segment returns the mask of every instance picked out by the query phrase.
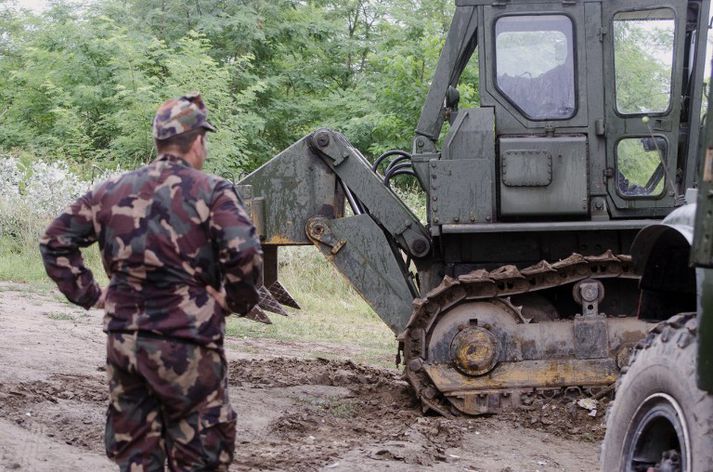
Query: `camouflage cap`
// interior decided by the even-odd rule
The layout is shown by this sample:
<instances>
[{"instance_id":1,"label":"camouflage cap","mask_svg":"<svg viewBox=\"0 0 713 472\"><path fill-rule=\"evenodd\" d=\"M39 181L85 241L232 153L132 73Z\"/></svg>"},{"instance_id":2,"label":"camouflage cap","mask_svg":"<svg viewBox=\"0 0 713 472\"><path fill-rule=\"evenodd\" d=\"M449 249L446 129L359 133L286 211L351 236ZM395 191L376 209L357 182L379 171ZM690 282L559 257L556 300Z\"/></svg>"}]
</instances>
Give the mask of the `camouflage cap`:
<instances>
[{"instance_id":1,"label":"camouflage cap","mask_svg":"<svg viewBox=\"0 0 713 472\"><path fill-rule=\"evenodd\" d=\"M209 131L215 132L216 128L207 121L207 111L204 103L199 93L193 92L179 98L171 99L163 103L158 109L153 122L153 137L158 140L164 140L201 127Z\"/></svg>"}]
</instances>

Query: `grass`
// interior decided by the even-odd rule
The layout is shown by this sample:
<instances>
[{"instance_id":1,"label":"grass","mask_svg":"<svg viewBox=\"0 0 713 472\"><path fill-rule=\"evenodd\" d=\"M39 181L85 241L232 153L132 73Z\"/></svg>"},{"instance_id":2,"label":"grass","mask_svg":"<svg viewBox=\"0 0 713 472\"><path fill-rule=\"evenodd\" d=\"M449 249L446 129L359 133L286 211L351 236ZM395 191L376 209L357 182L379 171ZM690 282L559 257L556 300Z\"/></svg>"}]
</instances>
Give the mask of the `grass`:
<instances>
[{"instance_id":1,"label":"grass","mask_svg":"<svg viewBox=\"0 0 713 472\"><path fill-rule=\"evenodd\" d=\"M338 358L350 357L354 360L385 366L392 367L396 348L395 336L334 268L312 247L289 247L280 249L279 269L281 282L302 306L302 311L291 311L289 318L271 314L273 325L264 325L233 317L229 318L226 329L229 336L248 338L262 338L316 345L308 349L313 356ZM38 247L38 239L50 220L33 216L41 212L49 212L49 207L38 208L30 198L0 199L0 281L25 283L34 291L48 294L63 302L68 303L45 274ZM411 188L395 188L396 192L422 221L426 215L426 203L424 194ZM104 285L108 282L102 267L98 247L94 245L83 252L86 264L92 271L99 284Z\"/></svg>"},{"instance_id":2,"label":"grass","mask_svg":"<svg viewBox=\"0 0 713 472\"><path fill-rule=\"evenodd\" d=\"M39 250L39 235L34 234L17 237L0 236L0 281L7 281L32 284L36 288L47 290L53 289L54 285L46 274ZM108 280L102 267L98 247L94 245L83 252L85 262L92 271L100 284L106 284Z\"/></svg>"},{"instance_id":3,"label":"grass","mask_svg":"<svg viewBox=\"0 0 713 472\"><path fill-rule=\"evenodd\" d=\"M227 334L234 336L252 338L269 338L285 341L308 342L323 342L351 348L356 347L361 352L355 355L355 360L387 367L393 367L396 344L394 334L314 247L287 247L279 249L279 279L303 308L299 311L290 310L290 316L286 318L269 313L273 325L265 325L237 318L230 319L227 326ZM329 357L320 352L319 357Z\"/></svg>"}]
</instances>

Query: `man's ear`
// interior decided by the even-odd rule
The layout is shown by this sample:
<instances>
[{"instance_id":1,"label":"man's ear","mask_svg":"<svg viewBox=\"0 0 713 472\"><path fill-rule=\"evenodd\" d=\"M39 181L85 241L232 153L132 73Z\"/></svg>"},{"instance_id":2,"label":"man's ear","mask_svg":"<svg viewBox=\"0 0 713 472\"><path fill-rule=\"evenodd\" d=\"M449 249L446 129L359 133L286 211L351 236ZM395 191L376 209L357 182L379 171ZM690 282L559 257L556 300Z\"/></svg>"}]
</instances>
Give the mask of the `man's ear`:
<instances>
[{"instance_id":1,"label":"man's ear","mask_svg":"<svg viewBox=\"0 0 713 472\"><path fill-rule=\"evenodd\" d=\"M193 150L198 149L196 146L203 146L203 138L202 134L198 134L193 142L192 146L191 147Z\"/></svg>"}]
</instances>

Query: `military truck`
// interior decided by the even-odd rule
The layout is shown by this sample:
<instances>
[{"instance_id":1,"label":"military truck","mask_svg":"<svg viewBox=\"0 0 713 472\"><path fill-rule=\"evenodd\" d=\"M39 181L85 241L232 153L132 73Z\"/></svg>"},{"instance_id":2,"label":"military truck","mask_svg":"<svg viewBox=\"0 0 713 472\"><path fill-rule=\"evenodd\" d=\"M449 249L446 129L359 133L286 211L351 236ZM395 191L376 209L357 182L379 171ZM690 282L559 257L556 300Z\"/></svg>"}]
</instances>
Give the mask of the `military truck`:
<instances>
[{"instance_id":1,"label":"military truck","mask_svg":"<svg viewBox=\"0 0 713 472\"><path fill-rule=\"evenodd\" d=\"M264 245L266 270L261 308L284 314L281 304L298 306L278 280L278 248L290 245L314 245L340 271L398 337L397 360L426 410L448 415L493 413L531 400L533 396L592 393L611 385L627 362L632 347L645 335L651 324L670 313L696 310L693 297L667 297L680 282L677 270L659 267L655 257L648 260L644 299L629 251L637 233L686 203L685 189L695 187L709 6L709 0L457 0L454 16L415 131L411 151L392 150L371 162L339 132L321 128L297 142L242 180L239 185ZM428 206L422 223L390 187L396 175L409 175L422 191ZM479 107L460 108L458 85L468 64L478 68ZM668 304L660 313L641 309L663 300ZM266 319L261 310L251 316Z\"/></svg>"},{"instance_id":2,"label":"military truck","mask_svg":"<svg viewBox=\"0 0 713 472\"><path fill-rule=\"evenodd\" d=\"M660 223L646 228L636 237L632 247L634 271L652 266L640 283L645 294L650 278L655 278L663 270L676 270L678 283L670 287L665 299L651 300L648 307L671 317L655 326L636 347L632 361L617 383L616 397L607 418L607 431L602 451L602 470L626 472L647 471L692 472L713 470L713 124L712 120L713 102L709 102L705 135L700 152L702 173L697 192L697 202L675 210ZM668 305L670 300L688 298L696 310L679 314Z\"/></svg>"}]
</instances>

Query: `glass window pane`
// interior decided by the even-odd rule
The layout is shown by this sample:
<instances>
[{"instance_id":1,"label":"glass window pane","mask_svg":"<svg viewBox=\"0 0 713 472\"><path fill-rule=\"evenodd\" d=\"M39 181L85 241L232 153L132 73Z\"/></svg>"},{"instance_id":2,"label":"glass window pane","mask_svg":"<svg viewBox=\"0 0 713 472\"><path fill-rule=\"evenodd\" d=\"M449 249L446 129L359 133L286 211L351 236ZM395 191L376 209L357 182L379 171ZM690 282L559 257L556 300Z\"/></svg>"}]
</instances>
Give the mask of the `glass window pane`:
<instances>
[{"instance_id":1,"label":"glass window pane","mask_svg":"<svg viewBox=\"0 0 713 472\"><path fill-rule=\"evenodd\" d=\"M660 196L664 190L665 174L662 163L662 158L666 152L666 141L660 137L623 138L617 145L617 184L618 190L621 195L633 197Z\"/></svg>"},{"instance_id":2,"label":"glass window pane","mask_svg":"<svg viewBox=\"0 0 713 472\"><path fill-rule=\"evenodd\" d=\"M528 117L535 120L554 119L566 119L573 116L576 109L573 38L573 27L570 19L563 15L540 15L538 16L509 16L498 19L496 23L496 57L497 85L501 92Z\"/></svg>"},{"instance_id":3,"label":"glass window pane","mask_svg":"<svg viewBox=\"0 0 713 472\"><path fill-rule=\"evenodd\" d=\"M613 29L614 37L614 51L616 84L616 108L622 114L662 113L668 110L670 102L675 24L673 11L668 8L642 11L617 13L614 17Z\"/></svg>"}]
</instances>

